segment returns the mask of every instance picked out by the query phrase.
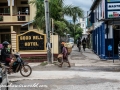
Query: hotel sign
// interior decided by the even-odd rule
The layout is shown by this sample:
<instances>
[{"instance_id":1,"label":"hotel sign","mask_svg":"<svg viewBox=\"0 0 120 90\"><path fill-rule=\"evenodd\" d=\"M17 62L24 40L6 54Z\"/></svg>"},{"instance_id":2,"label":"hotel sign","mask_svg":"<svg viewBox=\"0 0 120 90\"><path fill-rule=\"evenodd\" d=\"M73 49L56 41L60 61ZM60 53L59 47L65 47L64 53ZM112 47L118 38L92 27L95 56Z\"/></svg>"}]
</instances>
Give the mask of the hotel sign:
<instances>
[{"instance_id":1,"label":"hotel sign","mask_svg":"<svg viewBox=\"0 0 120 90\"><path fill-rule=\"evenodd\" d=\"M108 11L108 18L119 18L120 16L120 11Z\"/></svg>"},{"instance_id":2,"label":"hotel sign","mask_svg":"<svg viewBox=\"0 0 120 90\"><path fill-rule=\"evenodd\" d=\"M38 33L40 32L32 31L28 31L22 34L18 35L17 40L18 38L18 46L17 44L18 48L18 51L23 50L21 51L26 50L46 50L46 43L45 45L46 41L45 43L46 37L46 35L42 34Z\"/></svg>"},{"instance_id":3,"label":"hotel sign","mask_svg":"<svg viewBox=\"0 0 120 90\"><path fill-rule=\"evenodd\" d=\"M116 10L120 9L120 3L108 3L108 10Z\"/></svg>"}]
</instances>

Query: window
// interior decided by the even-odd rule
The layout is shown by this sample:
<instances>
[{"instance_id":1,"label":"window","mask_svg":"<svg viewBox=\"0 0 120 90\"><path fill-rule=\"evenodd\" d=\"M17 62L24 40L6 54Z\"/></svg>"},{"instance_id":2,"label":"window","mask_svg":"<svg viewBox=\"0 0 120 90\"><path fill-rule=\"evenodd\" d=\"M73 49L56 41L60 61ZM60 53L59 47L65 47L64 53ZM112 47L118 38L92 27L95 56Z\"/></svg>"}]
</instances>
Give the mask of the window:
<instances>
[{"instance_id":1,"label":"window","mask_svg":"<svg viewBox=\"0 0 120 90\"><path fill-rule=\"evenodd\" d=\"M84 21L84 18L82 18L82 21Z\"/></svg>"},{"instance_id":2,"label":"window","mask_svg":"<svg viewBox=\"0 0 120 90\"><path fill-rule=\"evenodd\" d=\"M28 26L26 25L25 27L21 27L21 31L27 31L28 30Z\"/></svg>"},{"instance_id":3,"label":"window","mask_svg":"<svg viewBox=\"0 0 120 90\"><path fill-rule=\"evenodd\" d=\"M28 1L21 1L21 4L28 4Z\"/></svg>"},{"instance_id":4,"label":"window","mask_svg":"<svg viewBox=\"0 0 120 90\"><path fill-rule=\"evenodd\" d=\"M8 41L10 44L11 42L11 34L1 34L1 38L2 36L1 41L1 42Z\"/></svg>"},{"instance_id":5,"label":"window","mask_svg":"<svg viewBox=\"0 0 120 90\"><path fill-rule=\"evenodd\" d=\"M29 7L18 7L18 14L26 14L27 15L28 14L29 16L30 10L29 12ZM28 13L25 11L28 10Z\"/></svg>"},{"instance_id":6,"label":"window","mask_svg":"<svg viewBox=\"0 0 120 90\"><path fill-rule=\"evenodd\" d=\"M25 21L26 19L26 17L24 16L18 16L18 21Z\"/></svg>"},{"instance_id":7,"label":"window","mask_svg":"<svg viewBox=\"0 0 120 90\"><path fill-rule=\"evenodd\" d=\"M0 7L4 6L8 6L8 3L0 3Z\"/></svg>"},{"instance_id":8,"label":"window","mask_svg":"<svg viewBox=\"0 0 120 90\"><path fill-rule=\"evenodd\" d=\"M21 27L20 31L20 35L21 34L27 31L28 29L28 25L27 25L23 27Z\"/></svg>"},{"instance_id":9,"label":"window","mask_svg":"<svg viewBox=\"0 0 120 90\"><path fill-rule=\"evenodd\" d=\"M82 24L82 27L84 27L84 24Z\"/></svg>"},{"instance_id":10,"label":"window","mask_svg":"<svg viewBox=\"0 0 120 90\"><path fill-rule=\"evenodd\" d=\"M0 14L5 15L10 15L10 8L8 7L4 8L0 8Z\"/></svg>"}]
</instances>

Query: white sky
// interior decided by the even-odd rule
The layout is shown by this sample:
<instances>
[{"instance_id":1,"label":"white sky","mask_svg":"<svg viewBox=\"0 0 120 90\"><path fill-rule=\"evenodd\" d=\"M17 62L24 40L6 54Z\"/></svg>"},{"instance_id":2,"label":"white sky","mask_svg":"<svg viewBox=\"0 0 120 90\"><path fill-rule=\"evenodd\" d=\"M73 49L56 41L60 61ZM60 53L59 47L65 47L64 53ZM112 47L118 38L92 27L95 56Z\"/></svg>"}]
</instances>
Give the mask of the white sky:
<instances>
[{"instance_id":1,"label":"white sky","mask_svg":"<svg viewBox=\"0 0 120 90\"><path fill-rule=\"evenodd\" d=\"M87 11L89 11L92 4L92 0L64 0L64 4L67 5L72 5L77 6L83 9L84 11L84 15L87 16ZM66 17L65 15L65 19L70 20L72 19L70 17Z\"/></svg>"}]
</instances>

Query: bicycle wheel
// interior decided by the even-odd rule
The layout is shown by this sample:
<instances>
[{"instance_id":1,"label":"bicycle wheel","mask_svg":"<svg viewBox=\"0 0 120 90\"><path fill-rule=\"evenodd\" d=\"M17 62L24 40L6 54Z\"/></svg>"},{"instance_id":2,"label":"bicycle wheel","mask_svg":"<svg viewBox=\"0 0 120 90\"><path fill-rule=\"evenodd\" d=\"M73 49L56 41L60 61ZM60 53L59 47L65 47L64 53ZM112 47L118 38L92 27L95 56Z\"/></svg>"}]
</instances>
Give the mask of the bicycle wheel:
<instances>
[{"instance_id":1,"label":"bicycle wheel","mask_svg":"<svg viewBox=\"0 0 120 90\"><path fill-rule=\"evenodd\" d=\"M26 65L22 66L22 68L20 70L21 75L25 77L27 77L31 75L32 71L31 67L29 65Z\"/></svg>"}]
</instances>

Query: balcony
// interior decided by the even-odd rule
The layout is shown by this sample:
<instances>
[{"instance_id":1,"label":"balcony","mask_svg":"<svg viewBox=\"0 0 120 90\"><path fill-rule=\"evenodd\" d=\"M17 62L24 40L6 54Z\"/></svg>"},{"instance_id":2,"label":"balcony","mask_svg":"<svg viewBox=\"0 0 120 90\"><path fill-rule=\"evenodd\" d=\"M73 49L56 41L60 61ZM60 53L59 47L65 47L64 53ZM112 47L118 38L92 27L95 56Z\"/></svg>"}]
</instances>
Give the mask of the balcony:
<instances>
[{"instance_id":1,"label":"balcony","mask_svg":"<svg viewBox=\"0 0 120 90\"><path fill-rule=\"evenodd\" d=\"M8 15L1 16L0 14L0 21L5 22L28 22L29 20L29 15L16 15L12 16Z\"/></svg>"}]
</instances>

